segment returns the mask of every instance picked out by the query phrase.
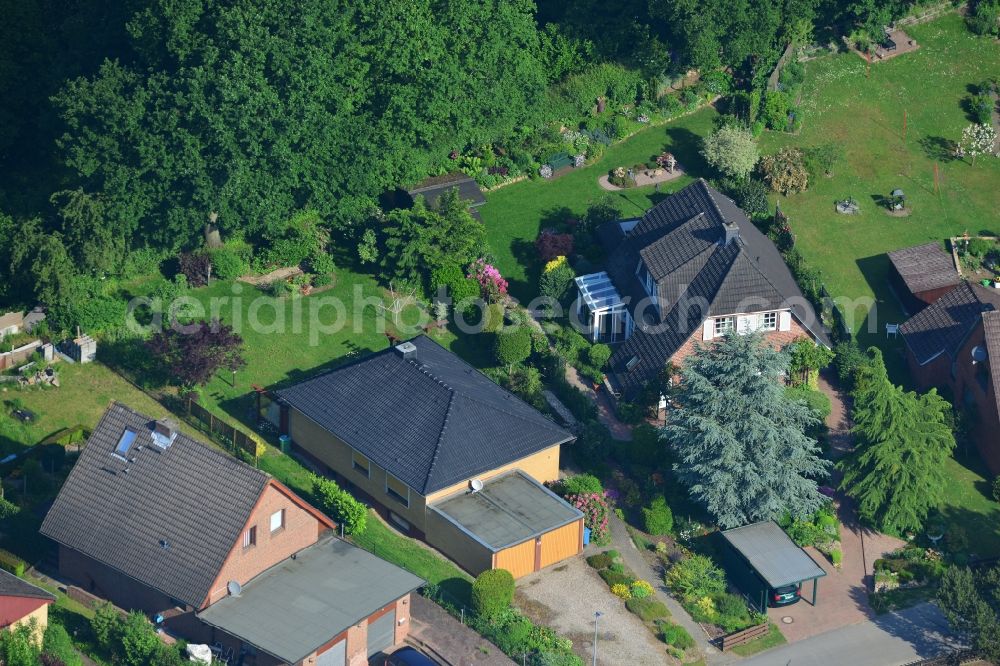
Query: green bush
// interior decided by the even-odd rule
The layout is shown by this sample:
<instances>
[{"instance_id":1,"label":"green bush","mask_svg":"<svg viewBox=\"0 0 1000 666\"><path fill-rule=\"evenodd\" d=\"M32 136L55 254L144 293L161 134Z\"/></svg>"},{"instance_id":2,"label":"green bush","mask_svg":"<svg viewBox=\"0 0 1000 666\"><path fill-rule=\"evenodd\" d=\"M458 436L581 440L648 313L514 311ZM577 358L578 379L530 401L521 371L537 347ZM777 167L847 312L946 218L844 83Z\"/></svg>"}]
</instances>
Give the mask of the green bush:
<instances>
[{"instance_id":1,"label":"green bush","mask_svg":"<svg viewBox=\"0 0 1000 666\"><path fill-rule=\"evenodd\" d=\"M5 550L0 550L0 568L12 573L18 577L23 577L26 567L26 562L19 557Z\"/></svg>"},{"instance_id":2,"label":"green bush","mask_svg":"<svg viewBox=\"0 0 1000 666\"><path fill-rule=\"evenodd\" d=\"M998 502L1000 502L1000 475L994 478L992 485L992 495L994 499Z\"/></svg>"},{"instance_id":3,"label":"green bush","mask_svg":"<svg viewBox=\"0 0 1000 666\"><path fill-rule=\"evenodd\" d=\"M612 558L606 553L601 553L593 555L586 558L587 563L593 568L599 570L607 569L613 562Z\"/></svg>"},{"instance_id":4,"label":"green bush","mask_svg":"<svg viewBox=\"0 0 1000 666\"><path fill-rule=\"evenodd\" d=\"M515 586L514 579L511 573L504 569L494 569L483 572L477 577L472 586L472 604L475 611L480 615L487 618L494 617L512 605Z\"/></svg>"},{"instance_id":5,"label":"green bush","mask_svg":"<svg viewBox=\"0 0 1000 666\"><path fill-rule=\"evenodd\" d=\"M609 570L615 573L625 574L625 568L623 564L619 562L612 562L608 567Z\"/></svg>"},{"instance_id":6,"label":"green bush","mask_svg":"<svg viewBox=\"0 0 1000 666\"><path fill-rule=\"evenodd\" d=\"M532 346L530 329L525 325L510 328L497 335L494 347L494 355L499 364L508 366L515 365L524 361L530 356Z\"/></svg>"},{"instance_id":7,"label":"green bush","mask_svg":"<svg viewBox=\"0 0 1000 666\"><path fill-rule=\"evenodd\" d=\"M681 650L686 650L694 647L695 641L683 627L667 622L661 622L660 627L661 631L660 636L661 640L665 643Z\"/></svg>"},{"instance_id":8,"label":"green bush","mask_svg":"<svg viewBox=\"0 0 1000 666\"><path fill-rule=\"evenodd\" d=\"M830 414L832 409L831 402L828 396L824 393L820 391L812 389L807 386L786 387L785 392L786 398L791 401L804 401L806 405L821 422L824 422Z\"/></svg>"},{"instance_id":9,"label":"green bush","mask_svg":"<svg viewBox=\"0 0 1000 666\"><path fill-rule=\"evenodd\" d=\"M43 637L43 652L47 657L58 660L64 666L80 666L82 660L74 648L69 634L65 628L54 620L50 620Z\"/></svg>"},{"instance_id":10,"label":"green bush","mask_svg":"<svg viewBox=\"0 0 1000 666\"><path fill-rule=\"evenodd\" d=\"M591 474L579 474L560 480L555 487L559 495L565 496L577 494L588 494L595 493L602 494L604 491L601 481Z\"/></svg>"},{"instance_id":11,"label":"green bush","mask_svg":"<svg viewBox=\"0 0 1000 666\"><path fill-rule=\"evenodd\" d=\"M673 517L672 512L664 497L661 496L654 499L649 506L642 509L645 531L649 534L657 536L665 535L670 533L673 527Z\"/></svg>"},{"instance_id":12,"label":"green bush","mask_svg":"<svg viewBox=\"0 0 1000 666\"><path fill-rule=\"evenodd\" d=\"M684 599L695 599L723 592L726 586L724 573L712 560L703 555L694 555L676 563L666 572L665 581L670 590Z\"/></svg>"},{"instance_id":13,"label":"green bush","mask_svg":"<svg viewBox=\"0 0 1000 666\"><path fill-rule=\"evenodd\" d=\"M318 276L328 276L336 270L336 266L332 256L328 253L324 251L317 251L309 258L308 262L310 271Z\"/></svg>"},{"instance_id":14,"label":"green bush","mask_svg":"<svg viewBox=\"0 0 1000 666\"><path fill-rule=\"evenodd\" d=\"M776 130L783 131L787 128L788 122L788 114L791 108L790 99L786 93L779 91L766 91L761 114L761 118L769 128Z\"/></svg>"},{"instance_id":15,"label":"green bush","mask_svg":"<svg viewBox=\"0 0 1000 666\"><path fill-rule=\"evenodd\" d=\"M651 597L640 598L634 597L627 600L625 605L627 609L645 622L652 622L659 619L670 617L670 613L665 604Z\"/></svg>"},{"instance_id":16,"label":"green bush","mask_svg":"<svg viewBox=\"0 0 1000 666\"><path fill-rule=\"evenodd\" d=\"M145 666L151 662L151 658L161 642L154 629L144 614L138 611L131 611L124 620L118 623L117 638L118 648L116 652L122 657L122 661L129 666Z\"/></svg>"},{"instance_id":17,"label":"green bush","mask_svg":"<svg viewBox=\"0 0 1000 666\"><path fill-rule=\"evenodd\" d=\"M601 577L609 587L618 584L629 586L633 582L633 578L626 574L613 571L609 569L603 569L599 571L600 578Z\"/></svg>"},{"instance_id":18,"label":"green bush","mask_svg":"<svg viewBox=\"0 0 1000 666\"><path fill-rule=\"evenodd\" d=\"M608 361L612 352L610 347L606 344L598 343L590 347L587 351L587 357L590 364L598 369L603 368Z\"/></svg>"},{"instance_id":19,"label":"green bush","mask_svg":"<svg viewBox=\"0 0 1000 666\"><path fill-rule=\"evenodd\" d=\"M225 246L211 251L210 255L213 274L216 278L224 280L233 280L242 276L249 272L249 264L245 261L235 249Z\"/></svg>"},{"instance_id":20,"label":"green bush","mask_svg":"<svg viewBox=\"0 0 1000 666\"><path fill-rule=\"evenodd\" d=\"M452 265L436 269L432 272L430 282L433 297L437 297L442 288L452 300L453 304L479 297L480 293L480 286L476 280L468 277L460 266Z\"/></svg>"},{"instance_id":21,"label":"green bush","mask_svg":"<svg viewBox=\"0 0 1000 666\"><path fill-rule=\"evenodd\" d=\"M843 558L843 552L838 548L833 548L830 553L831 561L835 566L839 566L842 562Z\"/></svg>"},{"instance_id":22,"label":"green bush","mask_svg":"<svg viewBox=\"0 0 1000 666\"><path fill-rule=\"evenodd\" d=\"M345 533L358 535L363 534L366 528L368 511L367 507L348 492L339 487L333 480L314 475L312 481L312 492L321 508L332 517L335 521L343 526Z\"/></svg>"},{"instance_id":23,"label":"green bush","mask_svg":"<svg viewBox=\"0 0 1000 666\"><path fill-rule=\"evenodd\" d=\"M982 238L971 238L967 244L967 253L978 258L983 258L989 252L997 247L997 243L994 239Z\"/></svg>"},{"instance_id":24,"label":"green bush","mask_svg":"<svg viewBox=\"0 0 1000 666\"><path fill-rule=\"evenodd\" d=\"M741 630L751 625L752 621L750 611L742 597L725 592L716 594L712 597L717 612L715 623L727 633Z\"/></svg>"}]
</instances>

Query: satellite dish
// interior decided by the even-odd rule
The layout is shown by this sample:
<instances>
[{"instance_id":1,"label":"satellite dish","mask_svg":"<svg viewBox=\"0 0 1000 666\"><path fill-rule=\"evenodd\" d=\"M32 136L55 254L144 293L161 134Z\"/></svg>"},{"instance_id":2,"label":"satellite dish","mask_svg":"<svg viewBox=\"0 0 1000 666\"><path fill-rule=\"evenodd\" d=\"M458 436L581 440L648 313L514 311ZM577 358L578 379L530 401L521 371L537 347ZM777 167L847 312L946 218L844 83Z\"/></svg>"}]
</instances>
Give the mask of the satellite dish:
<instances>
[{"instance_id":1,"label":"satellite dish","mask_svg":"<svg viewBox=\"0 0 1000 666\"><path fill-rule=\"evenodd\" d=\"M241 593L242 588L239 582L235 580L230 580L227 585L228 592L231 596L235 597L239 597Z\"/></svg>"},{"instance_id":2,"label":"satellite dish","mask_svg":"<svg viewBox=\"0 0 1000 666\"><path fill-rule=\"evenodd\" d=\"M482 490L484 486L483 482L480 478L475 478L470 481L470 486L473 493L478 492Z\"/></svg>"},{"instance_id":3,"label":"satellite dish","mask_svg":"<svg viewBox=\"0 0 1000 666\"><path fill-rule=\"evenodd\" d=\"M987 350L983 347L978 345L972 349L971 354L974 363L982 362L987 360L988 356Z\"/></svg>"}]
</instances>

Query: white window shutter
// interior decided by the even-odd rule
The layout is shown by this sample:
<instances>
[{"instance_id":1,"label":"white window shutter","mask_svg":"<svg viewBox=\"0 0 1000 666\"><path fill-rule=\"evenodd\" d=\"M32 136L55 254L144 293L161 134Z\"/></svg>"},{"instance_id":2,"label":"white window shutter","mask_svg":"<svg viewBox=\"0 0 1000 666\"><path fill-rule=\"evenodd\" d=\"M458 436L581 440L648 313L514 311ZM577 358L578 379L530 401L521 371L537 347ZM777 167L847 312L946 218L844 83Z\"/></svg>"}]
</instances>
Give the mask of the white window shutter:
<instances>
[{"instance_id":1,"label":"white window shutter","mask_svg":"<svg viewBox=\"0 0 1000 666\"><path fill-rule=\"evenodd\" d=\"M714 333L714 320L711 318L709 318L704 321L703 326L703 340L707 341L713 339Z\"/></svg>"},{"instance_id":2,"label":"white window shutter","mask_svg":"<svg viewBox=\"0 0 1000 666\"><path fill-rule=\"evenodd\" d=\"M783 311L779 313L779 331L791 331L791 313L788 311Z\"/></svg>"}]
</instances>

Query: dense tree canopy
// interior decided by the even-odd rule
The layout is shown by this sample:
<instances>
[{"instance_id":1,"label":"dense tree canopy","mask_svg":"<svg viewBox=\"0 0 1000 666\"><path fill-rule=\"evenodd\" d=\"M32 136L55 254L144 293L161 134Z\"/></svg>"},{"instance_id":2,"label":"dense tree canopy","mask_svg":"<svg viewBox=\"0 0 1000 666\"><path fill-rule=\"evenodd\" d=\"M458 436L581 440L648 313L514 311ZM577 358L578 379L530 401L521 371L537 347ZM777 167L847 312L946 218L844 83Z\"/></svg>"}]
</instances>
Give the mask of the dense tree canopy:
<instances>
[{"instance_id":1,"label":"dense tree canopy","mask_svg":"<svg viewBox=\"0 0 1000 666\"><path fill-rule=\"evenodd\" d=\"M704 347L685 360L676 396L681 408L672 411L662 434L678 461L675 466L678 477L690 490L693 497L703 504L722 527L729 528L757 521L778 518L787 512L798 518L813 514L825 501L816 481L826 476L830 464L820 458L818 444L804 433L816 420L805 403L786 398L782 378L789 368L788 354L764 344L760 335L730 335L713 345Z\"/></svg>"},{"instance_id":2,"label":"dense tree canopy","mask_svg":"<svg viewBox=\"0 0 1000 666\"><path fill-rule=\"evenodd\" d=\"M853 391L856 451L840 465L844 472L842 488L858 501L860 515L883 531L899 534L906 530L918 530L930 510L939 503L946 480L944 465L955 445L955 439L946 419L951 406L933 390L925 394L904 391L889 381L880 350L871 347L866 362L858 370Z\"/></svg>"}]
</instances>

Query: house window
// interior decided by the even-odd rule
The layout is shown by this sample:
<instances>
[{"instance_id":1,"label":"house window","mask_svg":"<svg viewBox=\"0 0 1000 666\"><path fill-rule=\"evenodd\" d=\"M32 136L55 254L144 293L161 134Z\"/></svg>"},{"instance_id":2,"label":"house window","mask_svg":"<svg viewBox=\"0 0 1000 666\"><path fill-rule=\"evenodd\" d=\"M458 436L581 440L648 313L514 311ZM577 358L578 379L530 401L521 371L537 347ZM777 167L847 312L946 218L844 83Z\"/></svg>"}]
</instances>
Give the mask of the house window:
<instances>
[{"instance_id":1,"label":"house window","mask_svg":"<svg viewBox=\"0 0 1000 666\"><path fill-rule=\"evenodd\" d=\"M733 330L735 324L734 317L731 316L727 317L719 317L714 319L714 336L721 336Z\"/></svg>"},{"instance_id":2,"label":"house window","mask_svg":"<svg viewBox=\"0 0 1000 666\"><path fill-rule=\"evenodd\" d=\"M773 331L777 330L778 320L778 312L765 312L760 315L760 329L766 331Z\"/></svg>"},{"instance_id":3,"label":"house window","mask_svg":"<svg viewBox=\"0 0 1000 666\"><path fill-rule=\"evenodd\" d=\"M387 472L386 477L386 494L394 499L406 507L409 507L410 500L409 495L409 487Z\"/></svg>"},{"instance_id":4,"label":"house window","mask_svg":"<svg viewBox=\"0 0 1000 666\"><path fill-rule=\"evenodd\" d=\"M282 509L273 513L270 518L270 532L273 533L285 527L285 509Z\"/></svg>"},{"instance_id":5,"label":"house window","mask_svg":"<svg viewBox=\"0 0 1000 666\"><path fill-rule=\"evenodd\" d=\"M246 549L256 545L256 526L252 526L244 532L243 537L243 548Z\"/></svg>"},{"instance_id":6,"label":"house window","mask_svg":"<svg viewBox=\"0 0 1000 666\"><path fill-rule=\"evenodd\" d=\"M368 478L370 478L370 461L363 455L355 451L352 455L352 465L353 469Z\"/></svg>"}]
</instances>

